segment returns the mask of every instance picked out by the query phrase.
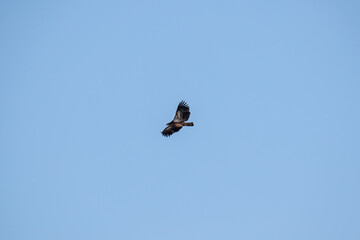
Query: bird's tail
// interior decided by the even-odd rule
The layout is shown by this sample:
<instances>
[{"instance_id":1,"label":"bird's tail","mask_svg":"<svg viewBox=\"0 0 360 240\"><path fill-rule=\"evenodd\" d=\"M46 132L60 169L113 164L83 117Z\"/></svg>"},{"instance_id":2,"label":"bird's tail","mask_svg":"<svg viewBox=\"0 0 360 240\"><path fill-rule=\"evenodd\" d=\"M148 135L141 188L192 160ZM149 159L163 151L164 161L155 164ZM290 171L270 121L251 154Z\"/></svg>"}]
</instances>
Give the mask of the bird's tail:
<instances>
[{"instance_id":1,"label":"bird's tail","mask_svg":"<svg viewBox=\"0 0 360 240\"><path fill-rule=\"evenodd\" d=\"M184 122L183 125L184 126L194 126L194 123L192 122L187 122L189 123Z\"/></svg>"}]
</instances>

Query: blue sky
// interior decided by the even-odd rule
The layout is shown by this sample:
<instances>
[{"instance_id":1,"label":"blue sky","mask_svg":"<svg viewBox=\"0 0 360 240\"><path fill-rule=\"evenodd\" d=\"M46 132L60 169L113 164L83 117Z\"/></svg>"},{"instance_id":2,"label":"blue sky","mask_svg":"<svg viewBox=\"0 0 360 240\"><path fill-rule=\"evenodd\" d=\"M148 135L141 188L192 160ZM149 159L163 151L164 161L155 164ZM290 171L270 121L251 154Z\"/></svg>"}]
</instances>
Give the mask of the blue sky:
<instances>
[{"instance_id":1,"label":"blue sky","mask_svg":"<svg viewBox=\"0 0 360 240\"><path fill-rule=\"evenodd\" d=\"M300 239L360 239L360 138L360 94L360 3L356 1L94 1L3 1L0 5L0 195L0 238L9 240L112 239L167 239L249 239L295 240ZM162 137L160 133L173 116L177 105L182 100L188 101L192 113L190 119L196 126L183 129L169 138Z\"/></svg>"}]
</instances>

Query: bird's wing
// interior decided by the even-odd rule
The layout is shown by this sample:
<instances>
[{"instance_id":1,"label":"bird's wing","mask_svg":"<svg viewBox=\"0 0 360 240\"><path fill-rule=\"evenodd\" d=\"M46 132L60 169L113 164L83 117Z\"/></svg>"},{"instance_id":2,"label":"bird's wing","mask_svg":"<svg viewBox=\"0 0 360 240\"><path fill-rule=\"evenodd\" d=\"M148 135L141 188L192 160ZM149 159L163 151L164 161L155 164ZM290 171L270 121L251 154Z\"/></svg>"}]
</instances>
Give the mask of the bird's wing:
<instances>
[{"instance_id":1,"label":"bird's wing","mask_svg":"<svg viewBox=\"0 0 360 240\"><path fill-rule=\"evenodd\" d=\"M187 121L189 119L190 113L188 104L184 101L181 101L178 106L177 109L175 116L173 120L175 122L180 122Z\"/></svg>"},{"instance_id":2,"label":"bird's wing","mask_svg":"<svg viewBox=\"0 0 360 240\"><path fill-rule=\"evenodd\" d=\"M174 133L179 131L182 128L180 127L176 127L172 124L171 124L165 128L162 132L162 135L166 137L168 137Z\"/></svg>"}]
</instances>

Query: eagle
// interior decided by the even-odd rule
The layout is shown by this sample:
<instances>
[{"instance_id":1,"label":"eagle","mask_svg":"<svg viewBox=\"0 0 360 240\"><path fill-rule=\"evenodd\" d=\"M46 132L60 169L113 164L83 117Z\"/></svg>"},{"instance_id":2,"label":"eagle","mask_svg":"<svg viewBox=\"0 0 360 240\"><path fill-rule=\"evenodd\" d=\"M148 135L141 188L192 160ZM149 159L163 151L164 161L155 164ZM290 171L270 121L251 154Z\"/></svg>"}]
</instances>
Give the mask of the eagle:
<instances>
[{"instance_id":1,"label":"eagle","mask_svg":"<svg viewBox=\"0 0 360 240\"><path fill-rule=\"evenodd\" d=\"M187 121L189 119L190 113L188 104L184 101L182 100L178 105L174 119L170 122L166 124L169 125L162 131L162 135L166 137L168 137L174 133L179 131L183 126L194 126L194 123L192 122L184 122Z\"/></svg>"}]
</instances>

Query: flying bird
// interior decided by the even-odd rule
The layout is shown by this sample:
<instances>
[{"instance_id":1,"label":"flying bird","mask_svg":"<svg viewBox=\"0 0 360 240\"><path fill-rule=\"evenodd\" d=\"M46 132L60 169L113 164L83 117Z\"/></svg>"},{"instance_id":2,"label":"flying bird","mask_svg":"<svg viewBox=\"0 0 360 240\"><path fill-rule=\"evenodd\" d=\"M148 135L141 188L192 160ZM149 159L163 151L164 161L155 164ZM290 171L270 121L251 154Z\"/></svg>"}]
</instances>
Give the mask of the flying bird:
<instances>
[{"instance_id":1,"label":"flying bird","mask_svg":"<svg viewBox=\"0 0 360 240\"><path fill-rule=\"evenodd\" d=\"M178 106L176 112L174 119L170 122L166 124L169 125L162 131L162 135L166 137L168 137L174 133L179 131L183 126L194 126L193 122L184 122L187 121L189 119L190 113L188 104L184 101L181 101Z\"/></svg>"}]
</instances>

